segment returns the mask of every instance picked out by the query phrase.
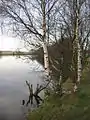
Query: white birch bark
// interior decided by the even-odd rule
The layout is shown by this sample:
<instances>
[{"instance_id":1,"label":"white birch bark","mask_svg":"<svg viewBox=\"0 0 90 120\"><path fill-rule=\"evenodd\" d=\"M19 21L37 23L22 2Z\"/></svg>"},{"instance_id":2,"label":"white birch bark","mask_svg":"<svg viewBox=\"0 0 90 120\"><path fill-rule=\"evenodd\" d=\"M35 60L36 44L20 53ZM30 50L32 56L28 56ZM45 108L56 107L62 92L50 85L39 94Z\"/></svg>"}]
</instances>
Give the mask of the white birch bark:
<instances>
[{"instance_id":1,"label":"white birch bark","mask_svg":"<svg viewBox=\"0 0 90 120\"><path fill-rule=\"evenodd\" d=\"M48 77L50 73L49 64L49 59L47 46L45 42L44 41L43 46L44 58L44 65L45 71L47 75Z\"/></svg>"},{"instance_id":2,"label":"white birch bark","mask_svg":"<svg viewBox=\"0 0 90 120\"><path fill-rule=\"evenodd\" d=\"M76 45L75 49L76 47L76 51L73 52L77 52L76 56L77 54L76 59L77 57L77 63L76 61L77 65L76 63L77 67L77 72L76 70L77 74L76 78L75 82L76 80L74 87L74 93L76 91L78 86L76 86L80 83L81 75L81 66L82 68L81 63L81 49L79 41L79 2L80 1L76 0L76 19L75 32L75 36L74 43L77 43L74 45Z\"/></svg>"},{"instance_id":3,"label":"white birch bark","mask_svg":"<svg viewBox=\"0 0 90 120\"><path fill-rule=\"evenodd\" d=\"M77 64L77 83L80 83L81 75L81 67L82 69L81 60L81 50L79 42L77 43L78 45L78 49L77 53L78 57Z\"/></svg>"},{"instance_id":4,"label":"white birch bark","mask_svg":"<svg viewBox=\"0 0 90 120\"><path fill-rule=\"evenodd\" d=\"M76 35L77 49L77 84L80 83L81 75L81 50L79 40L79 9L78 11L79 7L79 0L77 0L77 4L76 2L77 6L76 15L77 16L76 20L77 18L76 23L77 21L76 26Z\"/></svg>"},{"instance_id":5,"label":"white birch bark","mask_svg":"<svg viewBox=\"0 0 90 120\"><path fill-rule=\"evenodd\" d=\"M44 65L46 76L48 77L47 80L50 76L50 72L49 65L49 60L48 49L46 37L46 10L45 12L46 1L44 0L42 0L41 5L42 3L41 7L42 5L41 9L42 7L42 21L43 19L42 24L43 35L42 38L42 44L44 55Z\"/></svg>"}]
</instances>

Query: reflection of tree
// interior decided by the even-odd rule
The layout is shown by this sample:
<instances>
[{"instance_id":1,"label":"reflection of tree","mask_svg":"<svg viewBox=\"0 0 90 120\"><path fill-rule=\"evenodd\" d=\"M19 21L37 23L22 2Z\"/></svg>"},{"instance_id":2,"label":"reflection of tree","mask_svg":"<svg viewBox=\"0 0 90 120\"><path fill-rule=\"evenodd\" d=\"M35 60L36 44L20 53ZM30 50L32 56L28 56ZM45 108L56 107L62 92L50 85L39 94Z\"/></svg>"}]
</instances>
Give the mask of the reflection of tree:
<instances>
[{"instance_id":1,"label":"reflection of tree","mask_svg":"<svg viewBox=\"0 0 90 120\"><path fill-rule=\"evenodd\" d=\"M2 51L0 51L0 55L2 55Z\"/></svg>"},{"instance_id":2,"label":"reflection of tree","mask_svg":"<svg viewBox=\"0 0 90 120\"><path fill-rule=\"evenodd\" d=\"M0 51L0 58L2 58L2 51Z\"/></svg>"},{"instance_id":3,"label":"reflection of tree","mask_svg":"<svg viewBox=\"0 0 90 120\"><path fill-rule=\"evenodd\" d=\"M2 55L0 55L0 60L2 57Z\"/></svg>"}]
</instances>

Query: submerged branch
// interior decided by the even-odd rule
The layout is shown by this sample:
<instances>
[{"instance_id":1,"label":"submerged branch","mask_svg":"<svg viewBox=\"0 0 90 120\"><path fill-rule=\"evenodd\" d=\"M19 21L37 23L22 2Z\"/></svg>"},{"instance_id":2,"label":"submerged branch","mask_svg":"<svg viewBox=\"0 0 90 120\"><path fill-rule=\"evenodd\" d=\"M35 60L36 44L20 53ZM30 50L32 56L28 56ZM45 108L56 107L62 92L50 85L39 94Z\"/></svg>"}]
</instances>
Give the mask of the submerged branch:
<instances>
[{"instance_id":1,"label":"submerged branch","mask_svg":"<svg viewBox=\"0 0 90 120\"><path fill-rule=\"evenodd\" d=\"M27 81L26 82L27 87L28 85L29 93L30 93L28 101L26 102L26 106L28 106L29 102L32 106L33 102L33 96L35 98L37 105L37 106L41 103L39 102L44 100L38 95L38 94L45 89L46 89L50 82L50 81L44 86L37 84L37 87L34 93L33 92L33 85L31 84ZM24 105L25 104L25 100L22 101L23 102L24 101L24 104L21 105Z\"/></svg>"}]
</instances>

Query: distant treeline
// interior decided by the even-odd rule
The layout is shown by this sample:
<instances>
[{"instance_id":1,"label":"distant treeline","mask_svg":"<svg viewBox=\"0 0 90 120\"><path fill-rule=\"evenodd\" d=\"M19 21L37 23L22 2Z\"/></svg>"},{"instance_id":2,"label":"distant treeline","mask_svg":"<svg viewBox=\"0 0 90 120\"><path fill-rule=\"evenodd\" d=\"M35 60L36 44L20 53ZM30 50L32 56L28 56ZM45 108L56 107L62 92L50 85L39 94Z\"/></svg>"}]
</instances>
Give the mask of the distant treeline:
<instances>
[{"instance_id":1,"label":"distant treeline","mask_svg":"<svg viewBox=\"0 0 90 120\"><path fill-rule=\"evenodd\" d=\"M0 51L0 55L31 55L31 52L27 52L17 51Z\"/></svg>"}]
</instances>

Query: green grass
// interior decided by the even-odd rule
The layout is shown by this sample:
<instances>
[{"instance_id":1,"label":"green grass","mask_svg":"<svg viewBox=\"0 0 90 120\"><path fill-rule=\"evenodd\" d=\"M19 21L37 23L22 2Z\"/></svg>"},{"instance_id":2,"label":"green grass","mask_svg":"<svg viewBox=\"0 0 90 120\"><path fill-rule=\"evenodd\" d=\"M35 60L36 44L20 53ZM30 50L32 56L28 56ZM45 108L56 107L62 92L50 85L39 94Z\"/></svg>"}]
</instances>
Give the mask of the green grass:
<instances>
[{"instance_id":1,"label":"green grass","mask_svg":"<svg viewBox=\"0 0 90 120\"><path fill-rule=\"evenodd\" d=\"M76 120L90 120L90 78L89 76L90 72L87 68L83 73L82 81L79 87L79 89L77 93L69 95L64 95L61 99L58 95L54 95L54 94L48 97L45 101L40 108L38 108L32 112L28 114L28 120L73 120L71 119Z\"/></svg>"}]
</instances>

